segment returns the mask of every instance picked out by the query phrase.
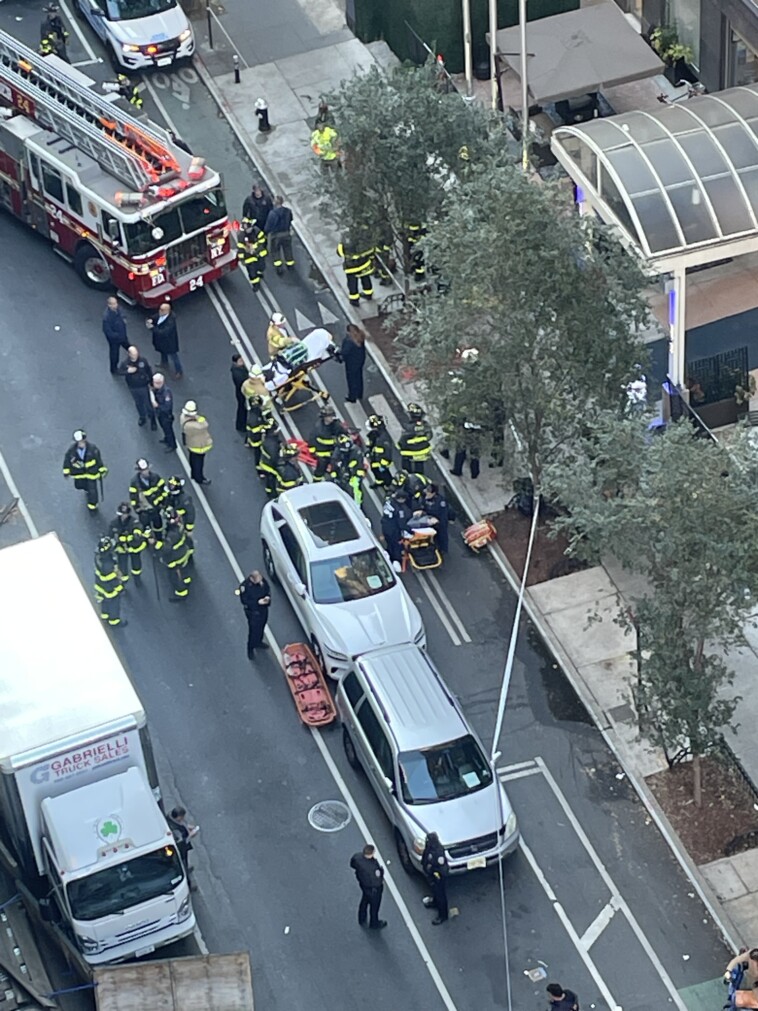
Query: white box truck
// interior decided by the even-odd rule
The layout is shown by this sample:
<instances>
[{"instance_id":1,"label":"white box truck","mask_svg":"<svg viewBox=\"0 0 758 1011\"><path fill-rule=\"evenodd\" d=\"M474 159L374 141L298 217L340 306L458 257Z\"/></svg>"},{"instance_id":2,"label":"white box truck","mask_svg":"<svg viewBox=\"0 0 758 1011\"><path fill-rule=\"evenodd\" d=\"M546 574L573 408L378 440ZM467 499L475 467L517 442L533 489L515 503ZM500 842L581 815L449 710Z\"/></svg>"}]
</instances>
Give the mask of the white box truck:
<instances>
[{"instance_id":1,"label":"white box truck","mask_svg":"<svg viewBox=\"0 0 758 1011\"><path fill-rule=\"evenodd\" d=\"M0 837L23 870L23 876L36 894L52 898L65 928L89 964L98 965L143 955L192 933L195 923L187 876L159 802L158 784L144 713L139 698L57 535L51 534L0 550Z\"/></svg>"}]
</instances>

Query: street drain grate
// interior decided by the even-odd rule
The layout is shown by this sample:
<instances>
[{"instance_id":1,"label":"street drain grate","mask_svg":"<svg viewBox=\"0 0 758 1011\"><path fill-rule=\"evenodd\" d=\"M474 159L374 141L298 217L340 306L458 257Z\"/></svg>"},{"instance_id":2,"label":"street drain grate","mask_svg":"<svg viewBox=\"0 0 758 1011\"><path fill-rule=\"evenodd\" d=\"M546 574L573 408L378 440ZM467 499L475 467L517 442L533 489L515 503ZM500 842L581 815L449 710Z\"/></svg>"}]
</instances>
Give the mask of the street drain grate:
<instances>
[{"instance_id":1,"label":"street drain grate","mask_svg":"<svg viewBox=\"0 0 758 1011\"><path fill-rule=\"evenodd\" d=\"M351 814L347 806L342 801L329 800L319 802L312 807L308 814L308 821L313 828L323 832L336 832L346 827L351 822Z\"/></svg>"}]
</instances>

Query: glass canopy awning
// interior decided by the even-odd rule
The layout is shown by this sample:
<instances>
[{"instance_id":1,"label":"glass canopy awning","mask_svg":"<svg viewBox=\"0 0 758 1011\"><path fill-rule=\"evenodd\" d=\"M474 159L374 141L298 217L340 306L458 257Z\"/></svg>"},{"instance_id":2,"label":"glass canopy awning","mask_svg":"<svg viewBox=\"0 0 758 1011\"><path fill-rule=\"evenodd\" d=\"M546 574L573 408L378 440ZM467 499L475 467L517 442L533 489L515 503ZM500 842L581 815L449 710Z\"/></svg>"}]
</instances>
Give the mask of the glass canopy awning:
<instances>
[{"instance_id":1,"label":"glass canopy awning","mask_svg":"<svg viewBox=\"0 0 758 1011\"><path fill-rule=\"evenodd\" d=\"M758 249L758 83L692 99L652 111L638 110L586 123L556 128L550 141L555 155L603 219L616 222L651 267L661 271L702 264Z\"/></svg>"}]
</instances>

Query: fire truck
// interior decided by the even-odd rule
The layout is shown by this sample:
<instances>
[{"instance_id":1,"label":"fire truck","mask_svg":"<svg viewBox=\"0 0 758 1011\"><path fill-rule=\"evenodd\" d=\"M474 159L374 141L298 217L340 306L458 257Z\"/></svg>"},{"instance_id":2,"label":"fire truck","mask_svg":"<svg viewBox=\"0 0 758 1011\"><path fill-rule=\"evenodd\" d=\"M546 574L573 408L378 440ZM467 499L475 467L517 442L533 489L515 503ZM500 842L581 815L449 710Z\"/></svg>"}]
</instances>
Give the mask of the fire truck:
<instances>
[{"instance_id":1,"label":"fire truck","mask_svg":"<svg viewBox=\"0 0 758 1011\"><path fill-rule=\"evenodd\" d=\"M0 206L50 240L56 252L69 260L85 283L100 290L116 290L128 301L152 308L204 286L235 268L236 255L219 175L176 143L165 130L124 110L122 98L96 93L93 80L54 56L43 57L0 30Z\"/></svg>"}]
</instances>

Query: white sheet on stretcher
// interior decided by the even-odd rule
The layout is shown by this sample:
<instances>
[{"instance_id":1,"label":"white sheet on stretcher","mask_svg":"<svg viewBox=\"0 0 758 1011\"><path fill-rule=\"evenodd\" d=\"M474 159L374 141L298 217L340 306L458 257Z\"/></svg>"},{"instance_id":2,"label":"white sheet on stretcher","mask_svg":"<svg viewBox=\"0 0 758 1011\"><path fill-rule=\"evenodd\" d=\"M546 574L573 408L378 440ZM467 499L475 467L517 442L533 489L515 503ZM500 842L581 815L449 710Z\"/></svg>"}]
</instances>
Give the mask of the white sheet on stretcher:
<instances>
[{"instance_id":1,"label":"white sheet on stretcher","mask_svg":"<svg viewBox=\"0 0 758 1011\"><path fill-rule=\"evenodd\" d=\"M266 387L272 392L286 384L295 373L327 360L332 357L334 345L332 335L326 330L322 328L316 328L300 341L306 346L307 354L303 363L295 369L288 369L276 360L263 366L263 370L266 377Z\"/></svg>"}]
</instances>

